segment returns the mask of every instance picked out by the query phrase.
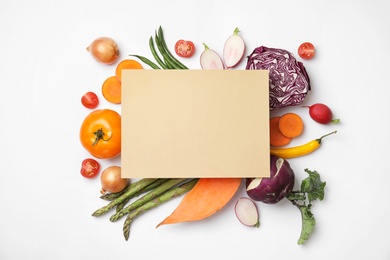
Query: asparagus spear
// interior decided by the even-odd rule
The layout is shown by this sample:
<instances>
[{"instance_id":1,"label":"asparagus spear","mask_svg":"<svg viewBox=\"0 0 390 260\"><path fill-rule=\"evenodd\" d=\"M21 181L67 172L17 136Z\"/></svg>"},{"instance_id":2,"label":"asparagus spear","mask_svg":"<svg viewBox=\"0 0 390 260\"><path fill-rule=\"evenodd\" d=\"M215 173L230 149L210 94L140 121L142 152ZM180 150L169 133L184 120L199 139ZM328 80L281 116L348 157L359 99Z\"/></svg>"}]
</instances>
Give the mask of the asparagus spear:
<instances>
[{"instance_id":1,"label":"asparagus spear","mask_svg":"<svg viewBox=\"0 0 390 260\"><path fill-rule=\"evenodd\" d=\"M112 201L107 205L95 211L92 215L93 216L99 216L107 212L117 205L119 204L128 198L128 197L132 196L152 183L158 180L159 179L155 179L145 178L131 184L127 191Z\"/></svg>"},{"instance_id":2,"label":"asparagus spear","mask_svg":"<svg viewBox=\"0 0 390 260\"><path fill-rule=\"evenodd\" d=\"M107 201L111 201L117 198L124 193L125 193L125 192L130 186L129 184L125 189L119 192L115 193L106 193L100 196L100 198Z\"/></svg>"},{"instance_id":3,"label":"asparagus spear","mask_svg":"<svg viewBox=\"0 0 390 260\"><path fill-rule=\"evenodd\" d=\"M162 184L154 189L150 192L145 195L141 198L132 203L118 212L111 216L110 221L114 222L118 220L135 209L141 206L147 202L151 200L152 200L160 195L173 187L188 179L182 178L173 178Z\"/></svg>"},{"instance_id":4,"label":"asparagus spear","mask_svg":"<svg viewBox=\"0 0 390 260\"><path fill-rule=\"evenodd\" d=\"M128 190L133 188L133 185L131 184L129 184L126 188L119 192L113 193L106 193L100 196L101 199L108 201L112 201L117 198L124 194L124 193L128 191Z\"/></svg>"},{"instance_id":5,"label":"asparagus spear","mask_svg":"<svg viewBox=\"0 0 390 260\"><path fill-rule=\"evenodd\" d=\"M161 178L157 180L144 188L137 193L129 197L122 202L117 205L116 208L116 212L118 212L124 208L124 207L132 198L137 197L142 194L152 190L159 186L165 182L169 180L170 179L165 178Z\"/></svg>"},{"instance_id":6,"label":"asparagus spear","mask_svg":"<svg viewBox=\"0 0 390 260\"><path fill-rule=\"evenodd\" d=\"M158 206L165 202L166 202L176 197L180 196L184 194L192 189L199 179L193 179L188 182L184 183L179 186L170 189L162 194L156 198L147 202L129 213L124 223L123 229L123 233L126 240L128 240L130 232L130 226L136 217L142 214L148 210Z\"/></svg>"},{"instance_id":7,"label":"asparagus spear","mask_svg":"<svg viewBox=\"0 0 390 260\"><path fill-rule=\"evenodd\" d=\"M123 190L119 192L115 193L106 193L100 196L100 198L104 200L111 201L117 198L130 189L132 189L131 183ZM147 186L143 189L138 192L138 193L133 195L132 197L134 197L138 196L143 193L151 190L168 180L167 178L160 178L162 179L158 179L154 182Z\"/></svg>"}]
</instances>

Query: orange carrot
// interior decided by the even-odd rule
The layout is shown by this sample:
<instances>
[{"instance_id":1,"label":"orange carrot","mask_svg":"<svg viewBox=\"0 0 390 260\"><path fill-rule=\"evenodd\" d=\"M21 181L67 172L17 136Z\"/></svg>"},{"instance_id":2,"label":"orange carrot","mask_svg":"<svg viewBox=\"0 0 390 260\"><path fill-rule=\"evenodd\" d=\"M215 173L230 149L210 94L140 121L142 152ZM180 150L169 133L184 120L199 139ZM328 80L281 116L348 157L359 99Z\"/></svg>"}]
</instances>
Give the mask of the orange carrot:
<instances>
[{"instance_id":1,"label":"orange carrot","mask_svg":"<svg viewBox=\"0 0 390 260\"><path fill-rule=\"evenodd\" d=\"M187 193L174 211L160 223L158 224L156 228L162 225L167 224L196 221L204 219L212 215L217 212L227 204L235 194L240 186L242 181L242 178L200 178L196 185Z\"/></svg>"},{"instance_id":2,"label":"orange carrot","mask_svg":"<svg viewBox=\"0 0 390 260\"><path fill-rule=\"evenodd\" d=\"M287 113L283 115L282 115L279 120L279 129L281 133L285 136L290 138L294 138L300 136L302 133L304 128L304 124L302 118L298 115L294 113Z\"/></svg>"},{"instance_id":3,"label":"orange carrot","mask_svg":"<svg viewBox=\"0 0 390 260\"><path fill-rule=\"evenodd\" d=\"M120 104L121 102L121 83L117 78L116 76L109 76L103 83L101 91L102 90L103 97L109 102L116 104Z\"/></svg>"},{"instance_id":4,"label":"orange carrot","mask_svg":"<svg viewBox=\"0 0 390 260\"><path fill-rule=\"evenodd\" d=\"M292 139L292 138L286 136L282 134L279 128L279 122L281 117L279 116L274 117L270 118L269 127L270 125L270 145L275 147L279 147L284 146L290 143Z\"/></svg>"},{"instance_id":5,"label":"orange carrot","mask_svg":"<svg viewBox=\"0 0 390 260\"><path fill-rule=\"evenodd\" d=\"M121 81L122 71L124 69L143 69L143 66L138 61L131 59L124 59L126 60L122 60L117 66L115 72L115 74L118 80Z\"/></svg>"}]
</instances>

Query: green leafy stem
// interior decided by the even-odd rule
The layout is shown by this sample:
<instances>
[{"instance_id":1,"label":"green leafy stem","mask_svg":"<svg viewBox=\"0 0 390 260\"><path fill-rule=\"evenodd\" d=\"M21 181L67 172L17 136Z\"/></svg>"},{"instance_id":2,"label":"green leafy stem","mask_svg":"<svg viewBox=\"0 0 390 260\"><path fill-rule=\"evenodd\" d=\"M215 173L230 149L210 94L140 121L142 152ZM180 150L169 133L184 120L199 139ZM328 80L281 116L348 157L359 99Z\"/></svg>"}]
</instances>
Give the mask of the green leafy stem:
<instances>
[{"instance_id":1,"label":"green leafy stem","mask_svg":"<svg viewBox=\"0 0 390 260\"><path fill-rule=\"evenodd\" d=\"M320 176L317 171L304 170L310 175L301 182L300 190L293 191L285 197L293 203L300 211L302 218L302 227L300 236L298 240L298 244L301 245L305 243L314 229L316 222L315 218L311 211L312 202L318 199L321 201L324 199L326 182L321 181Z\"/></svg>"}]
</instances>

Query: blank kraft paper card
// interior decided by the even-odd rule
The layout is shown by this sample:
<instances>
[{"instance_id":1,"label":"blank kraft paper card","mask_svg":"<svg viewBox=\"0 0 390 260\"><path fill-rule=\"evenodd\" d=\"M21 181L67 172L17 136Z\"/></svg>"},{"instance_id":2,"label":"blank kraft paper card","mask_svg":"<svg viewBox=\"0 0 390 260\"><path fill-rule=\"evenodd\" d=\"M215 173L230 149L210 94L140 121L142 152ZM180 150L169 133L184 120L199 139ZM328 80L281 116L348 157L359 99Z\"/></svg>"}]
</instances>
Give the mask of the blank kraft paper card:
<instances>
[{"instance_id":1,"label":"blank kraft paper card","mask_svg":"<svg viewBox=\"0 0 390 260\"><path fill-rule=\"evenodd\" d=\"M268 71L262 70L148 70L124 70L122 74L122 149L121 156L122 176L127 178L220 177L269 177L270 164L269 141L269 84Z\"/></svg>"}]
</instances>

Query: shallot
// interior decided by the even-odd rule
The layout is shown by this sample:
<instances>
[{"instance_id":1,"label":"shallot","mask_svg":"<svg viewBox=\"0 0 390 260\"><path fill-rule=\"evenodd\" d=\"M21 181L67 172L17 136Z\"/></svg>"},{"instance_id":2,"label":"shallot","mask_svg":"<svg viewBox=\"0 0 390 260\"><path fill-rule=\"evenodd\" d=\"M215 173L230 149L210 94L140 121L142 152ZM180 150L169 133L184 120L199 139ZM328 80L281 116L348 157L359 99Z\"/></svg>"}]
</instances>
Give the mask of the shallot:
<instances>
[{"instance_id":1,"label":"shallot","mask_svg":"<svg viewBox=\"0 0 390 260\"><path fill-rule=\"evenodd\" d=\"M252 227L259 227L260 224L258 210L256 204L250 199L246 197L242 197L236 202L235 207L235 213L239 221L244 225Z\"/></svg>"},{"instance_id":2,"label":"shallot","mask_svg":"<svg viewBox=\"0 0 390 260\"><path fill-rule=\"evenodd\" d=\"M107 64L111 64L115 62L119 57L119 49L117 43L112 39L108 37L100 37L96 39L85 49L89 51L95 60L101 63Z\"/></svg>"},{"instance_id":3,"label":"shallot","mask_svg":"<svg viewBox=\"0 0 390 260\"><path fill-rule=\"evenodd\" d=\"M225 69L224 63L220 57L217 52L211 49L205 44L202 44L205 46L205 50L202 53L200 57L200 64L203 70L220 70Z\"/></svg>"},{"instance_id":4,"label":"shallot","mask_svg":"<svg viewBox=\"0 0 390 260\"><path fill-rule=\"evenodd\" d=\"M123 178L121 176L121 167L119 166L109 166L109 167L105 169L102 173L100 178L102 187L101 189L101 193L103 194L110 193L116 193L121 191L128 185L129 181L129 179Z\"/></svg>"},{"instance_id":5,"label":"shallot","mask_svg":"<svg viewBox=\"0 0 390 260\"><path fill-rule=\"evenodd\" d=\"M236 66L242 59L244 55L245 49L245 45L244 41L241 36L238 35L240 31L237 27L234 31L233 35L232 35L226 40L223 51L223 59L225 63L225 64L228 69Z\"/></svg>"}]
</instances>

